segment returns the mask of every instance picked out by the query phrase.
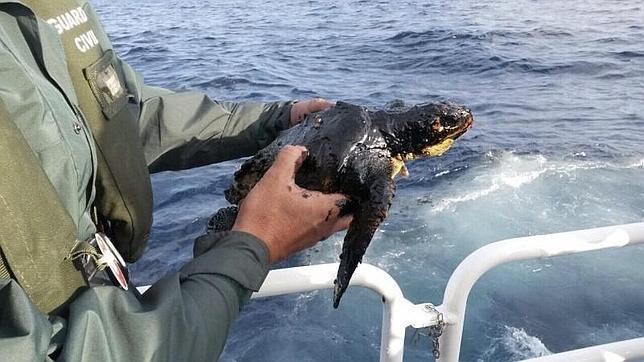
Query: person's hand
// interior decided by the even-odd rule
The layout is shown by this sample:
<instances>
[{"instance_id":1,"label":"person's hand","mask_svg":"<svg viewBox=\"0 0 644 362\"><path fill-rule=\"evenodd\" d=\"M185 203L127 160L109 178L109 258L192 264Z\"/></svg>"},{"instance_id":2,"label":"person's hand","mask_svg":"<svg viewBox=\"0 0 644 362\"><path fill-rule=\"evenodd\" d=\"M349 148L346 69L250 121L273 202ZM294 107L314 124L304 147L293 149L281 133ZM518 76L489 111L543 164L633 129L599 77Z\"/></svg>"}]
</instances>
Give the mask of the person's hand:
<instances>
[{"instance_id":1,"label":"person's hand","mask_svg":"<svg viewBox=\"0 0 644 362\"><path fill-rule=\"evenodd\" d=\"M303 120L308 114L318 112L334 106L336 102L329 101L325 99L321 98L314 98L309 100L296 102L292 106L290 114L289 128L297 124Z\"/></svg>"},{"instance_id":2,"label":"person's hand","mask_svg":"<svg viewBox=\"0 0 644 362\"><path fill-rule=\"evenodd\" d=\"M346 200L345 196L338 194L325 194L304 189L295 184L295 174L309 153L305 147L287 145L279 153L274 163L241 203L238 215L232 230L245 231L263 240L269 249L269 263L274 263L296 252L310 247L340 230L347 229L353 217L348 215L340 217L338 204Z\"/></svg>"}]
</instances>

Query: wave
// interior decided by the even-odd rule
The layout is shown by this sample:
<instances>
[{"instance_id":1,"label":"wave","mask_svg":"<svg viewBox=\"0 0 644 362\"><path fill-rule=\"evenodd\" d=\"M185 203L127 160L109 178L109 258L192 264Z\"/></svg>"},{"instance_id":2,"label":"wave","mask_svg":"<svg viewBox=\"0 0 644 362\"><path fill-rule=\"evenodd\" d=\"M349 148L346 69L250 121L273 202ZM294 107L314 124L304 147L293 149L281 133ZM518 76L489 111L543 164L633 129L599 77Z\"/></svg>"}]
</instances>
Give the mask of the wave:
<instances>
[{"instance_id":1,"label":"wave","mask_svg":"<svg viewBox=\"0 0 644 362\"><path fill-rule=\"evenodd\" d=\"M604 169L616 170L644 168L644 159L619 163L614 163L602 161L586 161L583 152L574 154L572 160L564 160L550 161L543 155L518 155L512 152L505 152L500 155L496 155L490 151L486 155L487 162L477 167L472 167L467 170L476 174L466 183L475 187L469 191L453 196L448 196L434 202L430 212L435 214L454 210L458 205L480 199L492 194L514 192L536 181L549 177L563 178L573 180L578 176L578 171ZM436 177L448 174L444 172L436 175ZM461 174L461 178L468 176Z\"/></svg>"},{"instance_id":2,"label":"wave","mask_svg":"<svg viewBox=\"0 0 644 362\"><path fill-rule=\"evenodd\" d=\"M617 58L629 60L635 58L640 58L644 57L644 51L619 51L621 52L617 52L609 53L612 55Z\"/></svg>"},{"instance_id":3,"label":"wave","mask_svg":"<svg viewBox=\"0 0 644 362\"><path fill-rule=\"evenodd\" d=\"M492 32L486 33L477 33L459 32L448 30L428 30L423 32L405 31L401 32L387 39L388 41L395 40L393 41L416 39L420 39L424 41L440 41L456 39L474 39L478 40L485 39L492 35Z\"/></svg>"},{"instance_id":4,"label":"wave","mask_svg":"<svg viewBox=\"0 0 644 362\"><path fill-rule=\"evenodd\" d=\"M551 54L545 54L540 51L534 52L535 37L547 45L552 43L558 47L565 46L574 35L563 30L538 28L527 31L509 31L505 30L483 31L474 31L434 29L419 32L413 31L404 31L384 39L379 49L394 55L387 58L392 60L385 67L392 70L438 70L448 74L461 73L481 75L491 73L525 73L543 75L565 74L600 75L610 72L620 73L624 71L619 61L641 58L644 54L640 51L628 50L597 53L590 57L583 53L572 54L558 51ZM518 53L517 49L527 50Z\"/></svg>"},{"instance_id":5,"label":"wave","mask_svg":"<svg viewBox=\"0 0 644 362\"><path fill-rule=\"evenodd\" d=\"M529 40L535 38L553 38L557 39L574 37L574 34L567 31L561 30L541 28L521 31L498 30L484 31L469 31L446 29L433 29L419 32L413 31L402 31L386 39L386 41L428 41L435 42L459 40L488 41L490 42L509 41L520 41L523 39Z\"/></svg>"},{"instance_id":6,"label":"wave","mask_svg":"<svg viewBox=\"0 0 644 362\"><path fill-rule=\"evenodd\" d=\"M256 89L268 89L275 88L292 89L291 85L285 83L269 82L262 82L239 76L224 75L194 84L193 86L201 89L216 88L233 89L241 86Z\"/></svg>"},{"instance_id":7,"label":"wave","mask_svg":"<svg viewBox=\"0 0 644 362\"><path fill-rule=\"evenodd\" d=\"M628 166L626 167L629 168L635 169L644 168L644 158L641 159L636 161Z\"/></svg>"},{"instance_id":8,"label":"wave","mask_svg":"<svg viewBox=\"0 0 644 362\"><path fill-rule=\"evenodd\" d=\"M498 30L484 31L463 31L447 29L433 29L419 32L413 31L403 31L386 39L387 41L413 40L418 39L430 41L463 40L496 40L505 38L512 39L546 37L562 38L563 37L572 37L575 35L564 30L560 30L541 28L536 28L531 30L519 31Z\"/></svg>"},{"instance_id":9,"label":"wave","mask_svg":"<svg viewBox=\"0 0 644 362\"><path fill-rule=\"evenodd\" d=\"M518 328L504 325L504 329L500 337L492 340L492 344L486 349L479 361L517 360L544 356L553 354L543 343L539 338L529 335L525 330Z\"/></svg>"},{"instance_id":10,"label":"wave","mask_svg":"<svg viewBox=\"0 0 644 362\"><path fill-rule=\"evenodd\" d=\"M155 44L147 44L144 46L132 46L127 49L123 54L124 57L137 57L148 56L152 58L161 54L169 53L169 48L163 45Z\"/></svg>"}]
</instances>

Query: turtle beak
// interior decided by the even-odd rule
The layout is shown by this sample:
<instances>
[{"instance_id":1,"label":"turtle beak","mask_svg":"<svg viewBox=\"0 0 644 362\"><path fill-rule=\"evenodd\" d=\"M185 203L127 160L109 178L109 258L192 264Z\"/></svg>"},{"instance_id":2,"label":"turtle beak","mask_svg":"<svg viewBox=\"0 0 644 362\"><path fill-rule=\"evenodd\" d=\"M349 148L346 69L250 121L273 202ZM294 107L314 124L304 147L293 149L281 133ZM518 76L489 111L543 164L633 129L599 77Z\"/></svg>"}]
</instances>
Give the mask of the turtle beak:
<instances>
[{"instance_id":1,"label":"turtle beak","mask_svg":"<svg viewBox=\"0 0 644 362\"><path fill-rule=\"evenodd\" d=\"M473 118L471 114L468 116L466 121L464 127L461 127L461 129L457 131L453 134L448 137L454 139L455 139L459 137L471 128L473 124Z\"/></svg>"}]
</instances>

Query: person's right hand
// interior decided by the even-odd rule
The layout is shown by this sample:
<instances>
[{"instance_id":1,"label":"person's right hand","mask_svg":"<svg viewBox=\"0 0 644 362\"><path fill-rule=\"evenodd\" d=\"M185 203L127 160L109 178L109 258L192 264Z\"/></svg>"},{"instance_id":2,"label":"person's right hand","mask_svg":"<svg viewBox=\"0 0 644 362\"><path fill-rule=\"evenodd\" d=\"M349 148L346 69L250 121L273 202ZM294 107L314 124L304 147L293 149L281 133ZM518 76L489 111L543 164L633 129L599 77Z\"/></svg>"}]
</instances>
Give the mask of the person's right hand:
<instances>
[{"instance_id":1,"label":"person's right hand","mask_svg":"<svg viewBox=\"0 0 644 362\"><path fill-rule=\"evenodd\" d=\"M340 194L325 194L304 189L295 184L295 174L309 153L305 147L286 145L279 153L274 163L241 203L238 215L232 230L245 231L263 240L269 249L269 263L274 263L296 252L310 247L333 234L348 227L352 219L350 215L339 217L340 210L338 204L347 198Z\"/></svg>"}]
</instances>

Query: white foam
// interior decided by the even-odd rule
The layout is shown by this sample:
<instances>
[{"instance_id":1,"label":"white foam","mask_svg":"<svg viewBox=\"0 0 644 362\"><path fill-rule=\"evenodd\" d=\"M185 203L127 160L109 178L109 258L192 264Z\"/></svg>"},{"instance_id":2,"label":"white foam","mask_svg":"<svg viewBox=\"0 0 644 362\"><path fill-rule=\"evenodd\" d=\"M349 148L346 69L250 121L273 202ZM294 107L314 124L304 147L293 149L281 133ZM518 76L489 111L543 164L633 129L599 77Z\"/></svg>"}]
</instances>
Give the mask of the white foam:
<instances>
[{"instance_id":1,"label":"white foam","mask_svg":"<svg viewBox=\"0 0 644 362\"><path fill-rule=\"evenodd\" d=\"M446 175L452 172L449 170L445 170L440 172L439 172L434 175L434 177L438 177Z\"/></svg>"},{"instance_id":2,"label":"white foam","mask_svg":"<svg viewBox=\"0 0 644 362\"><path fill-rule=\"evenodd\" d=\"M386 252L375 260L370 260L364 259L368 262L375 263L375 265L384 270L388 272L391 272L398 269L401 264L401 259L409 261L406 257L406 252L402 250L395 251L391 250Z\"/></svg>"},{"instance_id":3,"label":"white foam","mask_svg":"<svg viewBox=\"0 0 644 362\"><path fill-rule=\"evenodd\" d=\"M510 353L519 358L527 358L544 356L552 354L539 338L529 335L525 330L513 327L507 326L501 341Z\"/></svg>"},{"instance_id":4,"label":"white foam","mask_svg":"<svg viewBox=\"0 0 644 362\"><path fill-rule=\"evenodd\" d=\"M431 209L432 214L447 211L451 211L459 204L476 200L495 193L514 192L546 176L557 175L561 177L574 178L579 170L588 170L612 168L616 169L633 168L644 168L644 159L632 163L612 164L603 162L579 160L575 161L551 161L542 155L516 155L510 152L506 152L500 156L490 154L486 156L496 162L491 168L489 164L471 168L469 172L480 173L470 180L465 182L470 190L464 193L462 188L458 189L457 188L442 190L447 196L437 201ZM449 196L450 192L456 196ZM462 187L464 183L458 183Z\"/></svg>"},{"instance_id":5,"label":"white foam","mask_svg":"<svg viewBox=\"0 0 644 362\"><path fill-rule=\"evenodd\" d=\"M313 290L315 291L301 293L296 297L295 301L295 305L292 312L291 316L296 315L302 312L306 312L311 300L315 299L319 294L319 290Z\"/></svg>"},{"instance_id":6,"label":"white foam","mask_svg":"<svg viewBox=\"0 0 644 362\"><path fill-rule=\"evenodd\" d=\"M499 185L494 184L486 189L474 191L463 195L458 197L446 198L442 200L434 206L431 210L433 212L441 212L446 210L456 204L475 200L487 195L499 189Z\"/></svg>"},{"instance_id":7,"label":"white foam","mask_svg":"<svg viewBox=\"0 0 644 362\"><path fill-rule=\"evenodd\" d=\"M506 153L501 157L499 166L495 168L489 173L485 173L476 177L472 180L474 185L480 185L480 189L454 197L447 197L441 200L432 208L432 212L441 212L449 209L456 204L475 200L500 190L509 188L516 189L532 182L548 170L545 166L548 160L542 155L530 156L518 156L510 153ZM491 154L487 157L493 157Z\"/></svg>"},{"instance_id":8,"label":"white foam","mask_svg":"<svg viewBox=\"0 0 644 362\"><path fill-rule=\"evenodd\" d=\"M628 166L627 168L644 168L644 158L641 159L636 161Z\"/></svg>"},{"instance_id":9,"label":"white foam","mask_svg":"<svg viewBox=\"0 0 644 362\"><path fill-rule=\"evenodd\" d=\"M513 360L524 359L544 356L552 354L552 353L539 338L529 335L524 329L508 326L504 326L504 331L500 337L493 339L492 343L483 354L484 358L479 360L492 360L501 356L508 356Z\"/></svg>"}]
</instances>

